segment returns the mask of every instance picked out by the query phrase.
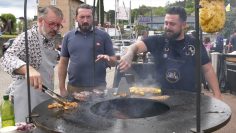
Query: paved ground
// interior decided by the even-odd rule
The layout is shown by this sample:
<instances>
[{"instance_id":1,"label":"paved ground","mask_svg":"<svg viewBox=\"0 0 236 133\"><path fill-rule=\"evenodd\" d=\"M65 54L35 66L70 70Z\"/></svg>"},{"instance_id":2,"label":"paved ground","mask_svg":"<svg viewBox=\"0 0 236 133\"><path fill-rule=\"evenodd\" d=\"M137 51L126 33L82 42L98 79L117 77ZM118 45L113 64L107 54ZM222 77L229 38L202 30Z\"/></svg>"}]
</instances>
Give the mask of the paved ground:
<instances>
[{"instance_id":1,"label":"paved ground","mask_svg":"<svg viewBox=\"0 0 236 133\"><path fill-rule=\"evenodd\" d=\"M236 105L235 107L236 101L236 96L228 93L224 93L223 96L223 101L229 105L231 107L232 113L231 119L227 125L215 132L213 133L235 133L236 131L236 125L235 127L236 119ZM4 93L7 87L10 83L11 81L11 77L7 74L0 68L0 85L1 87L0 92L0 96L1 98L0 103L2 100L2 96ZM112 87L114 76L114 68L110 69L112 70L107 70L107 81L108 85L106 85L110 88ZM54 91L58 92L58 79L56 74L55 79L55 86L56 90ZM206 91L203 92L207 95L213 95L210 92ZM57 68L56 66L56 70L57 72Z\"/></svg>"}]
</instances>

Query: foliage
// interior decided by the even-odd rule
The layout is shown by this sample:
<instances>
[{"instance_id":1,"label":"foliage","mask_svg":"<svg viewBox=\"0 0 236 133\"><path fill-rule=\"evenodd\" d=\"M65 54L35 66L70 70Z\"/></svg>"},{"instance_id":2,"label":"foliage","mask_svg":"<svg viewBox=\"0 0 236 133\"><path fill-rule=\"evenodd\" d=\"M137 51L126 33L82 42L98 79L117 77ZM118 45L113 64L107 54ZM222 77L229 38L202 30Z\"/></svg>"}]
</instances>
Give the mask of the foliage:
<instances>
[{"instance_id":1,"label":"foliage","mask_svg":"<svg viewBox=\"0 0 236 133\"><path fill-rule=\"evenodd\" d=\"M24 28L24 25L23 21L19 21L16 25L18 28L18 32L21 32L19 33L23 32Z\"/></svg>"},{"instance_id":2,"label":"foliage","mask_svg":"<svg viewBox=\"0 0 236 133\"><path fill-rule=\"evenodd\" d=\"M13 14L9 13L5 13L7 14L2 14L1 17L2 18L7 21L5 23L4 25L7 26L5 25L10 24L11 28L12 27L11 31L10 31L9 30L11 29L8 29L8 33L9 32L11 32L10 33L10 35L12 31L16 31L16 18Z\"/></svg>"},{"instance_id":3,"label":"foliage","mask_svg":"<svg viewBox=\"0 0 236 133\"><path fill-rule=\"evenodd\" d=\"M185 8L186 11L188 15L189 15L195 11L195 8Z\"/></svg>"},{"instance_id":4,"label":"foliage","mask_svg":"<svg viewBox=\"0 0 236 133\"><path fill-rule=\"evenodd\" d=\"M139 7L138 11L139 15L144 16L148 16L149 14L149 17L152 10L152 8L142 5L143 6Z\"/></svg>"},{"instance_id":5,"label":"foliage","mask_svg":"<svg viewBox=\"0 0 236 133\"><path fill-rule=\"evenodd\" d=\"M138 19L139 14L139 10L138 9L134 9L132 10L131 11L131 23L135 23L133 22Z\"/></svg>"},{"instance_id":6,"label":"foliage","mask_svg":"<svg viewBox=\"0 0 236 133\"><path fill-rule=\"evenodd\" d=\"M10 20L14 23L16 23L16 18L13 14L9 13L5 14L3 14L0 16L6 20Z\"/></svg>"},{"instance_id":7,"label":"foliage","mask_svg":"<svg viewBox=\"0 0 236 133\"><path fill-rule=\"evenodd\" d=\"M225 1L230 2L231 7L236 7L236 0L227 0Z\"/></svg>"},{"instance_id":8,"label":"foliage","mask_svg":"<svg viewBox=\"0 0 236 133\"><path fill-rule=\"evenodd\" d=\"M163 15L167 12L166 11L165 7L155 7L151 10L153 10L153 14L156 16L165 16Z\"/></svg>"},{"instance_id":9,"label":"foliage","mask_svg":"<svg viewBox=\"0 0 236 133\"><path fill-rule=\"evenodd\" d=\"M16 32L15 34L11 35L7 34L9 35L2 35L0 38L9 38L7 39L12 38L16 38L17 36Z\"/></svg>"},{"instance_id":10,"label":"foliage","mask_svg":"<svg viewBox=\"0 0 236 133\"><path fill-rule=\"evenodd\" d=\"M104 4L103 0L98 0L97 2L97 6L96 10L97 14L97 20L99 24L99 19L102 19L100 20L102 27L104 24ZM98 12L101 11L100 13ZM100 5L99 3L100 1ZM100 15L102 16L99 16Z\"/></svg>"},{"instance_id":11,"label":"foliage","mask_svg":"<svg viewBox=\"0 0 236 133\"><path fill-rule=\"evenodd\" d=\"M184 7L188 15L189 15L195 11L195 7L194 0L185 0L183 1L177 1L174 3L169 4L165 7L178 6Z\"/></svg>"},{"instance_id":12,"label":"foliage","mask_svg":"<svg viewBox=\"0 0 236 133\"><path fill-rule=\"evenodd\" d=\"M166 6L164 7L151 7L143 5L136 9L132 9L131 12L131 23L135 23L135 19L136 20L141 16L164 16L166 12L166 9L171 6L180 6L185 7L186 11L188 15L192 14L195 10L194 0L184 0L182 1L177 1L174 3L167 2ZM136 25L135 30L137 32L141 31L142 30L147 30L148 26L138 25ZM111 21L115 19L115 12L116 11L112 10L113 12L111 16L111 10L108 12L109 14L108 20ZM121 21L122 25L127 24L127 21ZM188 27L191 29L194 27ZM113 15L114 12L114 17ZM114 24L113 22L112 24ZM120 21L119 22L120 24Z\"/></svg>"},{"instance_id":13,"label":"foliage","mask_svg":"<svg viewBox=\"0 0 236 133\"><path fill-rule=\"evenodd\" d=\"M194 4L194 0L185 0L185 8L193 8L193 10L195 5Z\"/></svg>"},{"instance_id":14,"label":"foliage","mask_svg":"<svg viewBox=\"0 0 236 133\"><path fill-rule=\"evenodd\" d=\"M111 21L111 24L115 24L115 11L113 10L109 10L107 13L107 19L110 23Z\"/></svg>"},{"instance_id":15,"label":"foliage","mask_svg":"<svg viewBox=\"0 0 236 133\"><path fill-rule=\"evenodd\" d=\"M235 22L236 18L236 9L232 8L233 9L229 12L227 12L226 16L226 20L224 28L222 32L225 37L228 38L233 32L235 28L236 30L236 20Z\"/></svg>"},{"instance_id":16,"label":"foliage","mask_svg":"<svg viewBox=\"0 0 236 133\"><path fill-rule=\"evenodd\" d=\"M140 34L140 31L149 30L149 27L148 26L140 25L136 25L134 29L136 33Z\"/></svg>"}]
</instances>

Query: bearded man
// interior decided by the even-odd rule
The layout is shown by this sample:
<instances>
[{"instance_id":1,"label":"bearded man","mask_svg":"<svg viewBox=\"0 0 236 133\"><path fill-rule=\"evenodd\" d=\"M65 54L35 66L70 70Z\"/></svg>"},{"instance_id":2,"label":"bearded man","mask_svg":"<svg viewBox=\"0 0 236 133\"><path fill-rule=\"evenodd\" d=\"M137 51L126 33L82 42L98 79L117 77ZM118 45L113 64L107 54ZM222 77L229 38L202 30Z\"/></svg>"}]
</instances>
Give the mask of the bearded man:
<instances>
[{"instance_id":1,"label":"bearded man","mask_svg":"<svg viewBox=\"0 0 236 133\"><path fill-rule=\"evenodd\" d=\"M3 56L0 61L2 69L11 75L13 79L13 81L9 87L7 94L13 95L14 106L15 114L15 121L20 122L25 121L28 113L28 106L27 87L26 72L27 74L26 65L26 56L30 57L29 58L29 74L31 93L31 107L33 108L42 102L50 98L45 94L41 92L43 84L48 87L52 89L54 88L54 68L57 62L57 53L55 50L54 38L62 27L63 13L59 8L52 6L48 6L39 9L38 14L39 12L37 24L27 31L28 35L28 43L29 53L30 54L26 55L25 40L25 33L20 34L14 41L13 43L7 50Z\"/></svg>"},{"instance_id":2,"label":"bearded man","mask_svg":"<svg viewBox=\"0 0 236 133\"><path fill-rule=\"evenodd\" d=\"M186 21L187 17L186 12L183 7L170 7L167 11L165 16L164 25L164 29L165 31L163 35L157 35L151 36L141 41L136 42L130 46L126 54L122 56L118 68L123 72L130 68L132 63L132 60L135 54L149 51L153 56L155 60L156 68L156 82L159 83L162 89L168 89L183 90L187 91L196 92L197 90L195 81L195 70L196 64L195 60L196 50L196 39L185 34L184 31L186 25ZM212 90L215 97L221 99L221 93L219 89L219 85L206 51L203 45L201 51L202 68L205 78L209 85Z\"/></svg>"},{"instance_id":3,"label":"bearded man","mask_svg":"<svg viewBox=\"0 0 236 133\"><path fill-rule=\"evenodd\" d=\"M61 95L65 96L69 94L73 94L74 92L93 91L94 89L103 91L106 87L106 68L113 66L115 66L116 62L116 58L114 54L113 45L110 36L104 31L97 28L93 29L93 18L92 14L93 10L92 7L86 4L82 4L76 9L76 13L75 19L78 23L78 27L67 33L64 37L61 50L61 55L58 67L59 85ZM68 72L68 82L66 86L66 82L67 70Z\"/></svg>"}]
</instances>

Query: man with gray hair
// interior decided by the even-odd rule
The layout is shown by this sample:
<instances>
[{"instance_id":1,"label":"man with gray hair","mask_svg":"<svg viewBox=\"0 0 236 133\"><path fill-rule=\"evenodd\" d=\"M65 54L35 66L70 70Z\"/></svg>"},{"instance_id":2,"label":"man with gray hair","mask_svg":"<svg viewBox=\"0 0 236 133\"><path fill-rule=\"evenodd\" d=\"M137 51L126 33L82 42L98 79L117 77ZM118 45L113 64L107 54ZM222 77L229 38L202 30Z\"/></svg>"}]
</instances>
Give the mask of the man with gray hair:
<instances>
[{"instance_id":1,"label":"man with gray hair","mask_svg":"<svg viewBox=\"0 0 236 133\"><path fill-rule=\"evenodd\" d=\"M54 88L54 68L57 62L57 53L55 50L54 37L58 34L59 30L63 27L61 23L62 23L63 17L62 11L58 8L53 6L48 6L39 9L38 13L38 17L37 24L27 31L28 32L29 64L29 75L31 91L31 107L33 108L40 103L50 98L45 94L41 92L43 84L48 87L52 89ZM12 45L7 50L0 61L2 69L11 75L13 79L13 81L8 89L9 89L9 94L13 96L15 114L15 118L16 122L24 121L27 116L28 112L28 100L27 93L26 68L26 64L25 33L21 33L15 40Z\"/></svg>"}]
</instances>

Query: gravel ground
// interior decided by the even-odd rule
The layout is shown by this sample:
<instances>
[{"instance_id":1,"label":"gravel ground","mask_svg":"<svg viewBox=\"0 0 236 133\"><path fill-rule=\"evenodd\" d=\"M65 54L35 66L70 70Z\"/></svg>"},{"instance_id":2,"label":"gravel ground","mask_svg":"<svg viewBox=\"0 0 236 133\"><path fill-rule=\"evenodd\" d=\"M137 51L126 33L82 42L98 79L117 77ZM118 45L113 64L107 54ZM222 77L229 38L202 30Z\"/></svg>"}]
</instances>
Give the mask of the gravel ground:
<instances>
[{"instance_id":1,"label":"gravel ground","mask_svg":"<svg viewBox=\"0 0 236 133\"><path fill-rule=\"evenodd\" d=\"M235 107L236 100L236 96L228 93L223 93L223 101L228 104L231 108L232 112L232 115L230 120L228 124L222 128L214 132L215 133L235 133L236 131L236 125L235 127L236 119L236 105ZM0 83L1 87L0 92L1 99L0 102L2 101L2 97L4 94L4 93L8 86L11 82L12 81L11 77L0 68L0 76L1 74ZM114 68L107 70L107 87L110 88L112 87L114 76ZM55 79L55 91L58 92L59 92L58 87L58 79L56 74ZM203 92L207 95L212 95L212 93L204 90ZM57 66L55 70L57 73Z\"/></svg>"}]
</instances>

